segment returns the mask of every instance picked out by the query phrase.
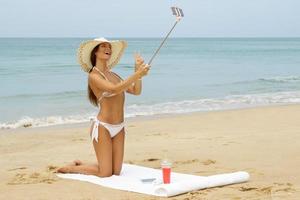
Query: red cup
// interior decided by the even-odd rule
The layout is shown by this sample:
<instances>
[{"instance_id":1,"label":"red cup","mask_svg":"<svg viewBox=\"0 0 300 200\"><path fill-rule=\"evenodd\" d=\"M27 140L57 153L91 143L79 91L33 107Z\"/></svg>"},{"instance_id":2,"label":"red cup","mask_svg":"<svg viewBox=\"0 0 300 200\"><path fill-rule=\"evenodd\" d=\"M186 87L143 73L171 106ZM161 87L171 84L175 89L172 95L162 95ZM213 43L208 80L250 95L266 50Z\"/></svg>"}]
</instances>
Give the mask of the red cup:
<instances>
[{"instance_id":1,"label":"red cup","mask_svg":"<svg viewBox=\"0 0 300 200\"><path fill-rule=\"evenodd\" d=\"M169 184L171 179L171 163L165 160L164 161L163 160L161 164L163 179L163 183L165 184Z\"/></svg>"}]
</instances>

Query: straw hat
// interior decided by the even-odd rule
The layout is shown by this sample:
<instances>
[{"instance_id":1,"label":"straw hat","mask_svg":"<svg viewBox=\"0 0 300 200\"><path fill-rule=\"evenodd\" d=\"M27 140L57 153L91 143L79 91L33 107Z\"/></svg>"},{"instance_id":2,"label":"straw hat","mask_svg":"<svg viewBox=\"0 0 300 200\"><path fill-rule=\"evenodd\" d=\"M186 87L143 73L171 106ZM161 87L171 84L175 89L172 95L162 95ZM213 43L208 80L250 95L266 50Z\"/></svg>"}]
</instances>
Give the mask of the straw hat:
<instances>
[{"instance_id":1,"label":"straw hat","mask_svg":"<svg viewBox=\"0 0 300 200\"><path fill-rule=\"evenodd\" d=\"M105 42L109 42L111 45L112 49L112 53L110 58L107 63L109 68L111 68L115 66L119 61L124 51L127 46L127 42L123 40L113 40L109 41L103 37L99 38L98 38L91 40L86 41L80 44L80 47L78 48L77 57L78 61L81 66L81 67L85 72L89 72L93 67L93 66L90 60L91 53L94 48L99 44Z\"/></svg>"}]
</instances>

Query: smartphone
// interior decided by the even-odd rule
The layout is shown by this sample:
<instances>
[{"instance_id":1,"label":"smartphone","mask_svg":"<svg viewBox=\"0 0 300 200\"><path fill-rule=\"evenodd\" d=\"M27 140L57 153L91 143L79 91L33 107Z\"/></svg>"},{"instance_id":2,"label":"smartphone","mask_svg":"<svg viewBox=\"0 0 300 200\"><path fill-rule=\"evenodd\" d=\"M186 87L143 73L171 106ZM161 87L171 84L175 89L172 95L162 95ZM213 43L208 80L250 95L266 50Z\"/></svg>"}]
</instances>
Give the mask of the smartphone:
<instances>
[{"instance_id":1,"label":"smartphone","mask_svg":"<svg viewBox=\"0 0 300 200\"><path fill-rule=\"evenodd\" d=\"M150 183L156 180L156 178L147 178L143 179L139 179L144 183Z\"/></svg>"}]
</instances>

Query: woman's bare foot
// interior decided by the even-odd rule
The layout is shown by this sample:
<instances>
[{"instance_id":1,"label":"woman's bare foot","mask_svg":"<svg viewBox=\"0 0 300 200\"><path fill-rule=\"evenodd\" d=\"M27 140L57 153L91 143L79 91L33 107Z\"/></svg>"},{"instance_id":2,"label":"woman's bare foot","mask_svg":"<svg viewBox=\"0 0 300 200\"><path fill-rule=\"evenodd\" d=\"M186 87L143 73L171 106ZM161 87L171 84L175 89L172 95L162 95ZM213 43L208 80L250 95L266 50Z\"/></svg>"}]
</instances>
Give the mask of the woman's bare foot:
<instances>
[{"instance_id":1,"label":"woman's bare foot","mask_svg":"<svg viewBox=\"0 0 300 200\"><path fill-rule=\"evenodd\" d=\"M57 169L55 172L57 173L61 172L59 173L68 173L74 169L74 166L78 166L83 164L83 162L77 159L75 160L71 163L63 167Z\"/></svg>"},{"instance_id":2,"label":"woman's bare foot","mask_svg":"<svg viewBox=\"0 0 300 200\"><path fill-rule=\"evenodd\" d=\"M56 173L77 173L91 175L97 175L99 170L98 167L99 166L91 165L79 165L81 166L75 165L68 165L57 169Z\"/></svg>"},{"instance_id":3,"label":"woman's bare foot","mask_svg":"<svg viewBox=\"0 0 300 200\"><path fill-rule=\"evenodd\" d=\"M76 166L63 166L65 167L58 168L56 171L56 173L72 173L70 172L74 171L74 167Z\"/></svg>"}]
</instances>

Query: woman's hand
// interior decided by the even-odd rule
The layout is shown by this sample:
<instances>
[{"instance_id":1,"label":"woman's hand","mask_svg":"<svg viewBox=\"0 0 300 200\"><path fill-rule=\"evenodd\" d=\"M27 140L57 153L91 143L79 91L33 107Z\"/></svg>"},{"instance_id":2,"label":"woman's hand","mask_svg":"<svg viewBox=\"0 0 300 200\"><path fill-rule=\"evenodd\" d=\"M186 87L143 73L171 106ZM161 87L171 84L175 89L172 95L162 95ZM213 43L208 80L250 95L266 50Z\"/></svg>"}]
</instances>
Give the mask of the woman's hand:
<instances>
[{"instance_id":1,"label":"woman's hand","mask_svg":"<svg viewBox=\"0 0 300 200\"><path fill-rule=\"evenodd\" d=\"M138 70L144 62L144 60L139 53L134 53L135 63L135 72L138 71Z\"/></svg>"},{"instance_id":2,"label":"woman's hand","mask_svg":"<svg viewBox=\"0 0 300 200\"><path fill-rule=\"evenodd\" d=\"M142 64L141 64L137 71L137 72L140 76L141 77L142 77L148 74L149 68L150 70L150 65L144 63Z\"/></svg>"}]
</instances>

